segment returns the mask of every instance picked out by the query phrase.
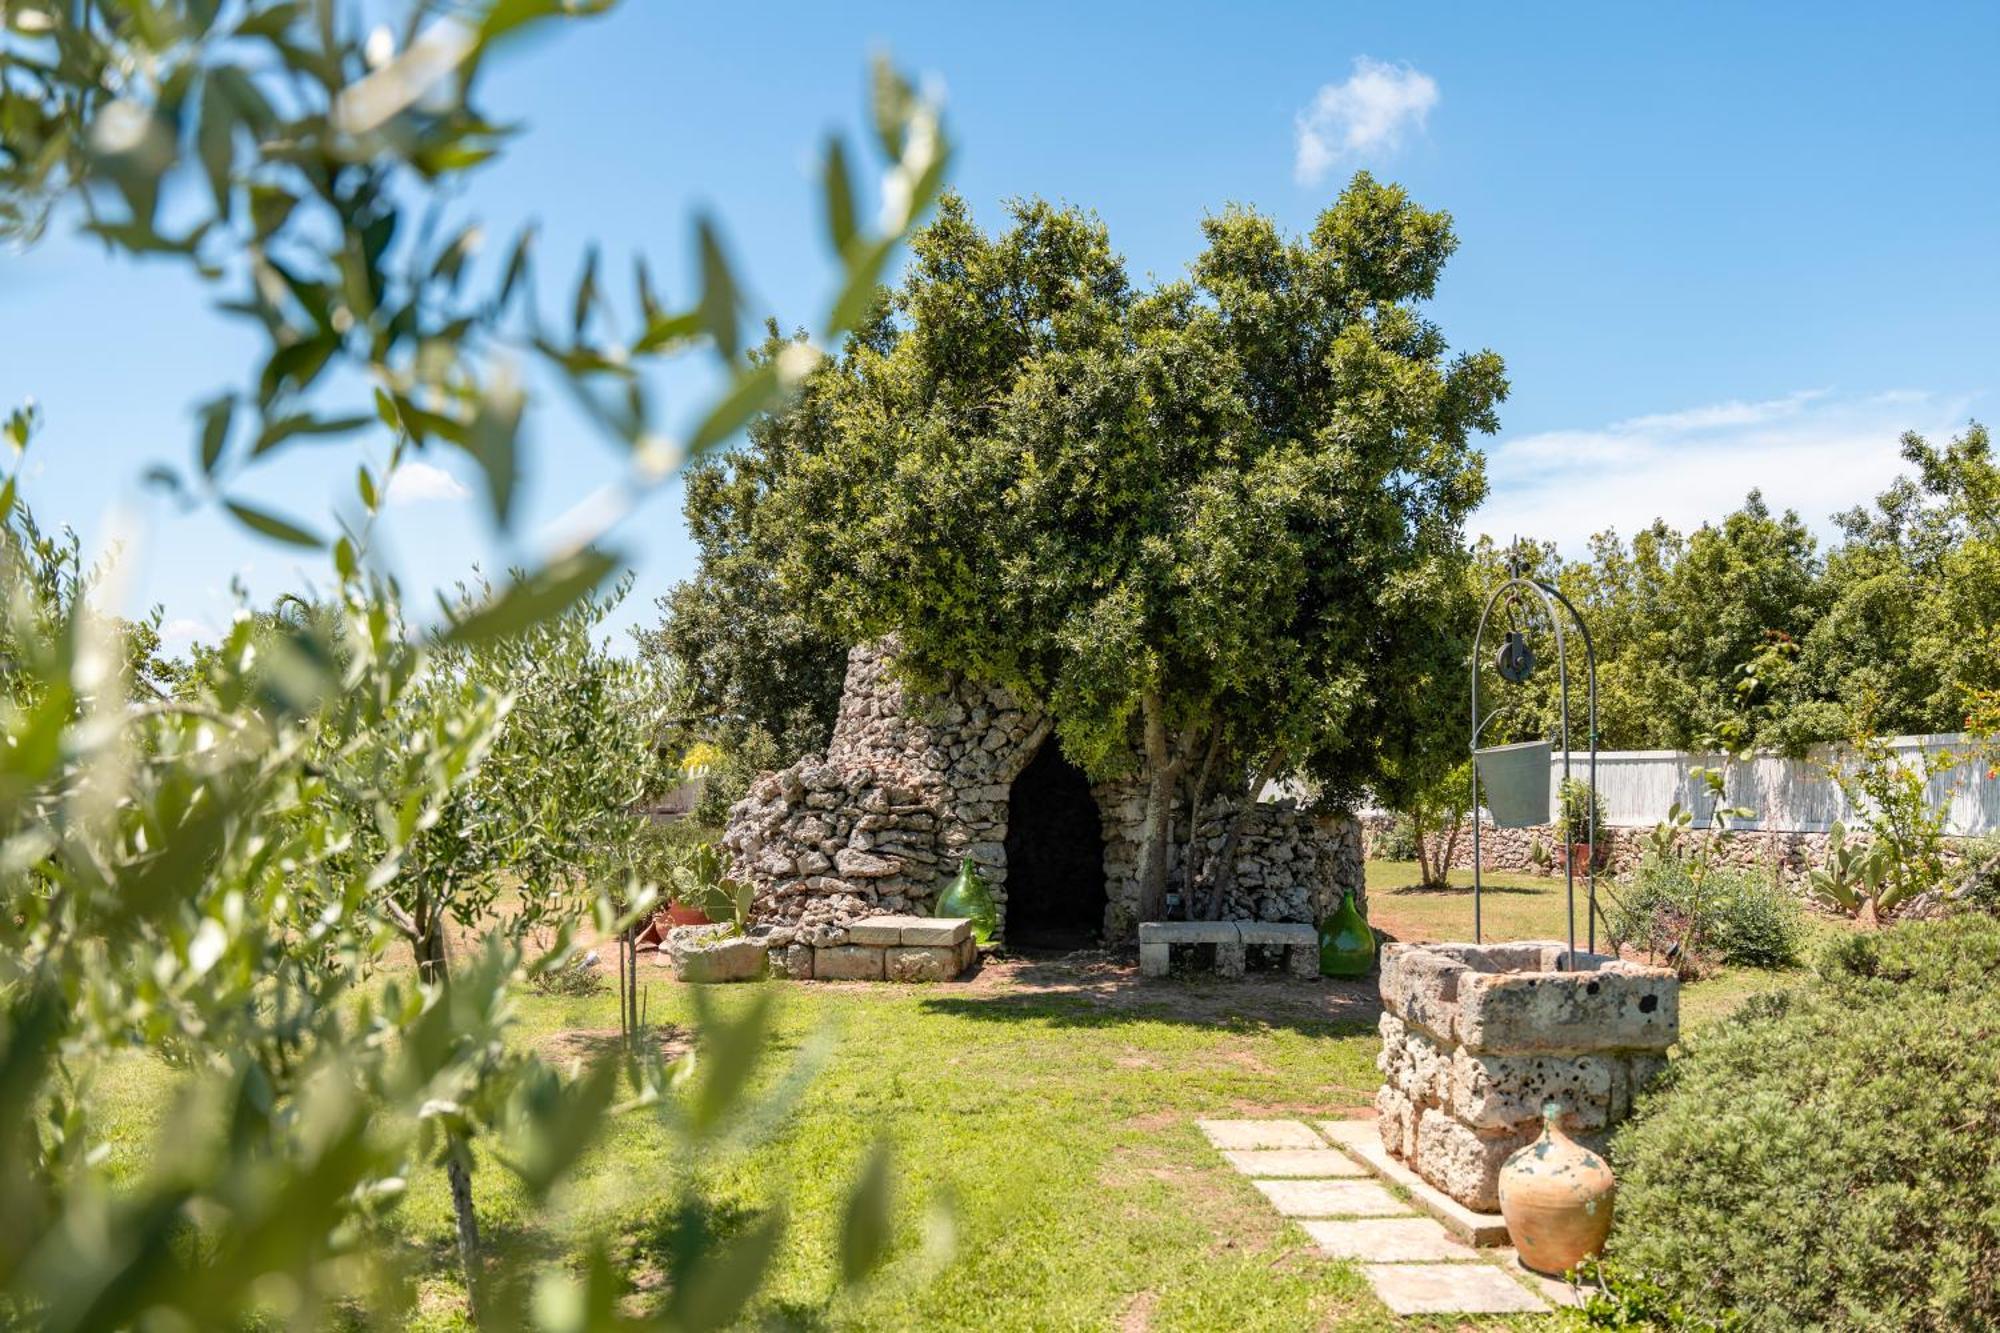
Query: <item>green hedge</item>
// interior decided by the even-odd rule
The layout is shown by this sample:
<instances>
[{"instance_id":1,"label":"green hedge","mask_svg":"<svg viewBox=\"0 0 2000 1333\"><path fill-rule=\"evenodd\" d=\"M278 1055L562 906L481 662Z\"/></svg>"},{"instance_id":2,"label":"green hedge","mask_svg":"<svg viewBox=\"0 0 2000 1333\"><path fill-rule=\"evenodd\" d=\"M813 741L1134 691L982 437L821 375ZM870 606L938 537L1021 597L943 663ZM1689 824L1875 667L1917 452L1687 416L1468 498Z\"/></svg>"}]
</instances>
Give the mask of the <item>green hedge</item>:
<instances>
[{"instance_id":1,"label":"green hedge","mask_svg":"<svg viewBox=\"0 0 2000 1333\"><path fill-rule=\"evenodd\" d=\"M1612 1268L1697 1323L1757 1329L1975 1330L2000 1328L2000 922L1969 915L1845 940L1827 950L1817 976L1804 988L1752 1001L1735 1017L1693 1036L1611 1147L1621 1184L1609 1257Z\"/></svg>"}]
</instances>

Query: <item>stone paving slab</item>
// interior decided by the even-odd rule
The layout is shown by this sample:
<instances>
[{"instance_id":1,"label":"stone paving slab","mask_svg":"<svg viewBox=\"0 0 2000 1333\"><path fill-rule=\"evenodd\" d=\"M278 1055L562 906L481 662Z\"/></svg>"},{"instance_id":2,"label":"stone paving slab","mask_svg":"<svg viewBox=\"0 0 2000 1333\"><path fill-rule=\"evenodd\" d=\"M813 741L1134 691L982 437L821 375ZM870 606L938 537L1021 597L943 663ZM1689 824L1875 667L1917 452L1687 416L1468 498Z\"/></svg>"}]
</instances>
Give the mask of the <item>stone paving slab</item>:
<instances>
[{"instance_id":1,"label":"stone paving slab","mask_svg":"<svg viewBox=\"0 0 2000 1333\"><path fill-rule=\"evenodd\" d=\"M1398 1315L1455 1314L1547 1313L1549 1306L1497 1265L1481 1263L1363 1263L1362 1269L1376 1295L1391 1312Z\"/></svg>"},{"instance_id":2,"label":"stone paving slab","mask_svg":"<svg viewBox=\"0 0 2000 1333\"><path fill-rule=\"evenodd\" d=\"M1459 1241L1433 1219L1426 1217L1356 1219L1352 1220L1302 1220L1298 1223L1315 1242L1321 1253L1329 1257L1375 1262L1478 1260L1481 1253Z\"/></svg>"},{"instance_id":3,"label":"stone paving slab","mask_svg":"<svg viewBox=\"0 0 2000 1333\"><path fill-rule=\"evenodd\" d=\"M1530 1286L1538 1290L1554 1305L1580 1307L1587 1303L1589 1292L1579 1287L1572 1286L1566 1281L1541 1274L1527 1268L1519 1259L1518 1252L1509 1247L1490 1250L1485 1252L1500 1262L1518 1279L1525 1279Z\"/></svg>"},{"instance_id":4,"label":"stone paving slab","mask_svg":"<svg viewBox=\"0 0 2000 1333\"><path fill-rule=\"evenodd\" d=\"M1292 1120L1240 1120L1197 1120L1197 1125L1216 1148L1223 1150L1289 1149L1323 1149L1326 1142L1304 1123Z\"/></svg>"},{"instance_id":5,"label":"stone paving slab","mask_svg":"<svg viewBox=\"0 0 2000 1333\"><path fill-rule=\"evenodd\" d=\"M1368 1171L1345 1154L1328 1148L1229 1150L1222 1154L1235 1169L1250 1177L1267 1179L1288 1178L1367 1177Z\"/></svg>"},{"instance_id":6,"label":"stone paving slab","mask_svg":"<svg viewBox=\"0 0 2000 1333\"><path fill-rule=\"evenodd\" d=\"M1420 1209L1432 1215L1454 1234L1474 1246L1504 1246L1509 1239L1504 1220L1498 1213L1484 1213L1468 1208L1431 1185L1410 1168L1387 1153L1374 1120L1319 1121L1319 1129L1333 1144L1357 1159L1379 1177L1404 1189Z\"/></svg>"},{"instance_id":7,"label":"stone paving slab","mask_svg":"<svg viewBox=\"0 0 2000 1333\"><path fill-rule=\"evenodd\" d=\"M1252 1180L1253 1184L1271 1200L1281 1214L1290 1218L1370 1217L1410 1216L1410 1208L1381 1185L1369 1180Z\"/></svg>"}]
</instances>

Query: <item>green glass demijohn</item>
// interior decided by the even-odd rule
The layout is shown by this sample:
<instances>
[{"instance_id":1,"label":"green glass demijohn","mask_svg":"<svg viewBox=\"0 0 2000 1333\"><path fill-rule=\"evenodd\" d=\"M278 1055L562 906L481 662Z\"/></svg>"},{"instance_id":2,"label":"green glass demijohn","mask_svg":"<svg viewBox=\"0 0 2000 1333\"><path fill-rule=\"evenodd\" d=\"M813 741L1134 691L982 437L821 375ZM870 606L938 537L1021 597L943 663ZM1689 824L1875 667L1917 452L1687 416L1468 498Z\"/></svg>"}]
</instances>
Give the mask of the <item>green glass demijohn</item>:
<instances>
[{"instance_id":1,"label":"green glass demijohn","mask_svg":"<svg viewBox=\"0 0 2000 1333\"><path fill-rule=\"evenodd\" d=\"M962 861L959 873L937 898L934 915L938 917L962 917L971 919L973 939L982 947L989 945L997 925L997 913L991 890L968 857Z\"/></svg>"},{"instance_id":2,"label":"green glass demijohn","mask_svg":"<svg viewBox=\"0 0 2000 1333\"><path fill-rule=\"evenodd\" d=\"M1319 925L1320 974L1331 977L1360 977L1368 975L1376 963L1376 941L1372 930L1355 903L1353 891L1344 891L1340 907Z\"/></svg>"}]
</instances>

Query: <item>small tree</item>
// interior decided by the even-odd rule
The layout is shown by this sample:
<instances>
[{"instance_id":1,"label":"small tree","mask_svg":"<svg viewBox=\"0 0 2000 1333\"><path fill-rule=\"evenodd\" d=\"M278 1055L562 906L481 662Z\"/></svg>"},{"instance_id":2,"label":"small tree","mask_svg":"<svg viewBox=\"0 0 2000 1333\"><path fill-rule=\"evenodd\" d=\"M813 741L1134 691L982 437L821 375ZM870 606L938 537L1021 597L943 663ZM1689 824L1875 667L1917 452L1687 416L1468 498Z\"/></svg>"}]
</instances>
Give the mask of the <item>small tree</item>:
<instances>
[{"instance_id":1,"label":"small tree","mask_svg":"<svg viewBox=\"0 0 2000 1333\"><path fill-rule=\"evenodd\" d=\"M377 458L456 448L478 467L495 527L511 531L522 513L519 462L540 386L559 380L633 463L585 536L606 538L639 494L669 482L681 454L660 437L648 367L679 351L712 350L720 371L688 418L687 451L713 449L798 380L815 353L754 365L739 355L744 301L714 224L697 223L702 290L677 309L663 305L641 264L625 320L611 307L594 252L583 264L565 322L542 317L526 232L491 266L474 261L481 228L454 213L466 176L501 153L507 132L473 95L490 51L553 18L602 12L608 3L300 4L290 0L16 0L0 13L0 238L27 243L70 221L115 254L181 265L203 282L241 284L220 308L241 320L253 350L244 382L203 404L189 468L152 467L150 482L287 547L329 551L338 595L240 621L192 672L136 702L129 654L151 646L91 609L76 562L48 560L18 488L31 413L6 419L12 469L0 486L5 696L0 717L0 1306L50 1329L408 1321L402 1258L373 1241L413 1162L459 1153L472 1125L495 1127L530 1203L539 1204L601 1131L619 1070L608 1062L571 1081L505 1040L520 950L498 936L455 970L437 946L460 882L433 873L484 853L438 846L440 828L478 838L485 811L461 799L495 745L510 697L428 656L507 638L562 612L619 568L615 551L587 539L557 549L451 623L441 644L404 632L393 590L368 574L368 525L383 493ZM837 339L862 311L906 229L934 198L949 150L934 109L884 65L875 77L873 130L888 165L881 230L860 223L847 150L832 140L822 179L841 287L818 330ZM761 1004L731 1019L701 1014L706 1075L632 1060L633 1104L662 1114L693 1156L743 1110L769 1014ZM94 1153L92 1106L76 1093L102 1058L143 1045L179 1059L188 1074L158 1151L138 1177L111 1181ZM685 1329L734 1323L768 1268L782 1219L774 1213L727 1241L694 1226L676 1240L660 1322ZM330 536L251 501L245 479L316 446L366 437L370 455L354 477L365 518ZM569 1329L628 1327L623 1287L597 1238L578 1268L538 1276L532 1308ZM877 1154L850 1204L842 1278L866 1274L886 1248L886 1173ZM394 928L420 944L434 982L358 989Z\"/></svg>"},{"instance_id":2,"label":"small tree","mask_svg":"<svg viewBox=\"0 0 2000 1333\"><path fill-rule=\"evenodd\" d=\"M1865 820L1873 843L1851 868L1847 863L1857 855L1842 847L1831 848L1825 875L1814 878L1828 904L1870 922L1891 916L1944 889L1950 873L1943 849L1949 803L1934 800L1929 789L1932 779L1957 767L1963 756L1948 750L1921 751L1913 761L1899 758L1886 739L1872 734L1863 711L1864 729L1851 739L1845 754L1827 765L1828 776L1836 783L1851 808Z\"/></svg>"},{"instance_id":3,"label":"small tree","mask_svg":"<svg viewBox=\"0 0 2000 1333\"><path fill-rule=\"evenodd\" d=\"M1470 764L1463 763L1414 795L1408 802L1406 811L1411 821L1421 886L1428 888L1447 888L1459 841L1470 815Z\"/></svg>"}]
</instances>

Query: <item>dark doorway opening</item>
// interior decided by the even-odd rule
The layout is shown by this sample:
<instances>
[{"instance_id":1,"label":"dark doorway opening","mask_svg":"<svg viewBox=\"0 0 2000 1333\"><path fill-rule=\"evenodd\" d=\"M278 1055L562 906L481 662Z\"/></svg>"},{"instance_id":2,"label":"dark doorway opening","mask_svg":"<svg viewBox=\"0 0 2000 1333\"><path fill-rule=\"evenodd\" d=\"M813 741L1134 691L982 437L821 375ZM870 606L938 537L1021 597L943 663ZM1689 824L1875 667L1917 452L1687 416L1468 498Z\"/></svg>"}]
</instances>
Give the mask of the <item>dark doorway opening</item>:
<instances>
[{"instance_id":1,"label":"dark doorway opening","mask_svg":"<svg viewBox=\"0 0 2000 1333\"><path fill-rule=\"evenodd\" d=\"M1062 755L1053 737L1044 744L1011 786L1005 847L1007 870L1004 938L1011 948L1078 949L1100 942L1107 903L1100 815L1085 774Z\"/></svg>"}]
</instances>

